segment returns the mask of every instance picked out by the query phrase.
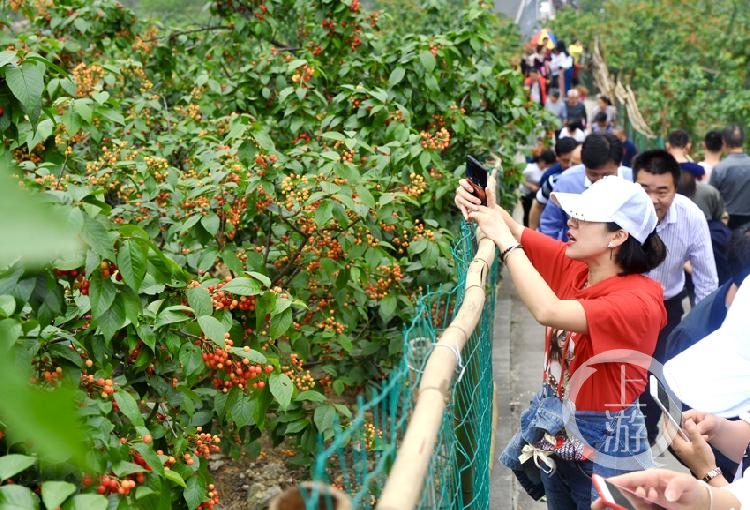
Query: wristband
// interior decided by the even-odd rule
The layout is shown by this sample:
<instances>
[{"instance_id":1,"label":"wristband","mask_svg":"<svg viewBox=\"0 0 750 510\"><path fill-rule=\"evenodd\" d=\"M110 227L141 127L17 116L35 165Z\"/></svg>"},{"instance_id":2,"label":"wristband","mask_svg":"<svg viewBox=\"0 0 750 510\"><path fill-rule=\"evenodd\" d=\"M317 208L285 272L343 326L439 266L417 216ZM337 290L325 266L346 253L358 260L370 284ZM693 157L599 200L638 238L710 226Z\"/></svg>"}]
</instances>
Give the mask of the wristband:
<instances>
[{"instance_id":1,"label":"wristband","mask_svg":"<svg viewBox=\"0 0 750 510\"><path fill-rule=\"evenodd\" d=\"M721 469L717 466L712 469L701 478L702 481L706 483L721 475L722 473Z\"/></svg>"},{"instance_id":2,"label":"wristband","mask_svg":"<svg viewBox=\"0 0 750 510\"><path fill-rule=\"evenodd\" d=\"M519 248L523 249L523 246L519 243L516 244L511 246L507 248L501 252L500 257L501 261L504 263L507 257L513 249Z\"/></svg>"}]
</instances>

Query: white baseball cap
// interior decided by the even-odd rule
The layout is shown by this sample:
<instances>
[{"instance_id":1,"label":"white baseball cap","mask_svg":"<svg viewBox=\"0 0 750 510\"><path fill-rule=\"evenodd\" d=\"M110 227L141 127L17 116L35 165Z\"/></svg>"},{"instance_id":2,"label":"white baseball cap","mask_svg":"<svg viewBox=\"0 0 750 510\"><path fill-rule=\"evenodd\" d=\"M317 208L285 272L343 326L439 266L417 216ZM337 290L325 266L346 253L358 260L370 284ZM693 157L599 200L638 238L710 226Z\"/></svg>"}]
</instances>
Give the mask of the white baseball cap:
<instances>
[{"instance_id":1,"label":"white baseball cap","mask_svg":"<svg viewBox=\"0 0 750 510\"><path fill-rule=\"evenodd\" d=\"M642 244L654 230L658 221L653 203L640 185L616 176L607 176L594 183L581 194L552 192L551 197L569 216L583 221L596 222L614 222Z\"/></svg>"}]
</instances>

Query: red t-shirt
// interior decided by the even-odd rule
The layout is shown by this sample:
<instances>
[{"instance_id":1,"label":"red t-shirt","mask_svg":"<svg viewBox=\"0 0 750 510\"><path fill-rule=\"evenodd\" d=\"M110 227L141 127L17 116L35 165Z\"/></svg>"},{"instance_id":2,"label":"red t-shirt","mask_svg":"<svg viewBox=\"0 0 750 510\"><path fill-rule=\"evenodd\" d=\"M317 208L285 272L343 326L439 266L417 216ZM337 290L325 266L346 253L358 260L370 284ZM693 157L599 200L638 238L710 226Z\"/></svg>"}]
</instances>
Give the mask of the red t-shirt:
<instances>
[{"instance_id":1,"label":"red t-shirt","mask_svg":"<svg viewBox=\"0 0 750 510\"><path fill-rule=\"evenodd\" d=\"M566 244L529 229L525 229L521 241L530 260L558 297L563 300L575 299L581 303L585 311L588 327L588 334L572 333L573 358L570 362L569 373L573 374L592 357L616 349L626 349L652 356L659 333L666 323L666 311L663 304L663 290L659 283L643 275L614 276L584 289L588 276L588 268L585 263L565 257ZM631 405L645 388L647 381L647 369L630 363L611 361L588 366L594 371L579 386L574 400L577 410L596 411L616 411ZM566 390L572 394L572 387Z\"/></svg>"}]
</instances>

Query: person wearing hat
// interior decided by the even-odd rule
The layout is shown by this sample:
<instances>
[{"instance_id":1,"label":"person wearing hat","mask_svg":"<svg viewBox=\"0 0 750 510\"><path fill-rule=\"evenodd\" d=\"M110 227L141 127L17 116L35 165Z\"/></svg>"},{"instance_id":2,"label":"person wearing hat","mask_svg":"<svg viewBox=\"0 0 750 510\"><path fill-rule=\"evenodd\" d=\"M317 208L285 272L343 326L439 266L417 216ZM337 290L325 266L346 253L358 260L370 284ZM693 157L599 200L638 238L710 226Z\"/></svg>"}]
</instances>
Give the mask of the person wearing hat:
<instances>
[{"instance_id":1,"label":"person wearing hat","mask_svg":"<svg viewBox=\"0 0 750 510\"><path fill-rule=\"evenodd\" d=\"M581 152L582 165L574 166L561 175L553 184L552 191L567 193L581 193L594 182L608 175L617 175L632 182L632 169L620 165L623 149L621 141L612 134L590 134L584 141ZM548 202L541 215L539 225L539 231L555 239L567 241L567 216L563 210L554 203Z\"/></svg>"},{"instance_id":2,"label":"person wearing hat","mask_svg":"<svg viewBox=\"0 0 750 510\"><path fill-rule=\"evenodd\" d=\"M551 197L569 215L570 242L564 243L522 226L495 203L492 185L488 186L488 206L480 206L467 180L460 180L454 200L466 219L474 221L488 238L493 240L522 300L536 320L546 326L546 357L542 389L521 417L521 429L501 455L501 462L512 469L525 489L537 499L546 493L549 508L588 508L596 491L592 488L591 473L606 476L650 467L653 463L645 432L644 419L636 400L645 387L648 361L666 319L661 285L642 274L659 265L666 256L666 249L656 231L657 217L652 202L638 184L616 177L604 177L580 194L552 193ZM593 372L588 363L597 363ZM532 483L537 475L541 484ZM536 465L539 472L530 473Z\"/></svg>"}]
</instances>

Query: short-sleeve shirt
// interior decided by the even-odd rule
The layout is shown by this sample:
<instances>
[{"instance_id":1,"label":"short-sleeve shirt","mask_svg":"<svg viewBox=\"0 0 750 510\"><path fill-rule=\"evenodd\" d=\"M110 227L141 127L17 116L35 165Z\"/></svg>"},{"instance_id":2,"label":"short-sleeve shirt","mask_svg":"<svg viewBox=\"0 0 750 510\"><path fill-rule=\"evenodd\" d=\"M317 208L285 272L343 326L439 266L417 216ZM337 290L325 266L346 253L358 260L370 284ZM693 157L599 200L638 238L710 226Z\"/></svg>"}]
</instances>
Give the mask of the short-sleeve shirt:
<instances>
[{"instance_id":1,"label":"short-sleeve shirt","mask_svg":"<svg viewBox=\"0 0 750 510\"><path fill-rule=\"evenodd\" d=\"M552 192L556 181L562 173L563 169L559 163L557 163L546 169L539 182L540 187L535 198L539 202L546 205Z\"/></svg>"},{"instance_id":2,"label":"short-sleeve shirt","mask_svg":"<svg viewBox=\"0 0 750 510\"><path fill-rule=\"evenodd\" d=\"M585 263L568 258L565 254L567 245L530 229L524 229L521 241L528 257L560 300L579 300L585 311L588 328L588 333L572 333L573 355L569 369L572 375L594 356L616 349L624 349L651 356L655 348L659 332L666 323L666 311L663 304L663 291L658 283L642 275L613 276L589 287L585 287L588 276L588 268ZM595 371L585 379L578 389L574 399L577 410L594 411L618 411L631 405L645 389L647 380L647 368L628 363L623 357L621 361L609 361L590 366Z\"/></svg>"}]
</instances>

